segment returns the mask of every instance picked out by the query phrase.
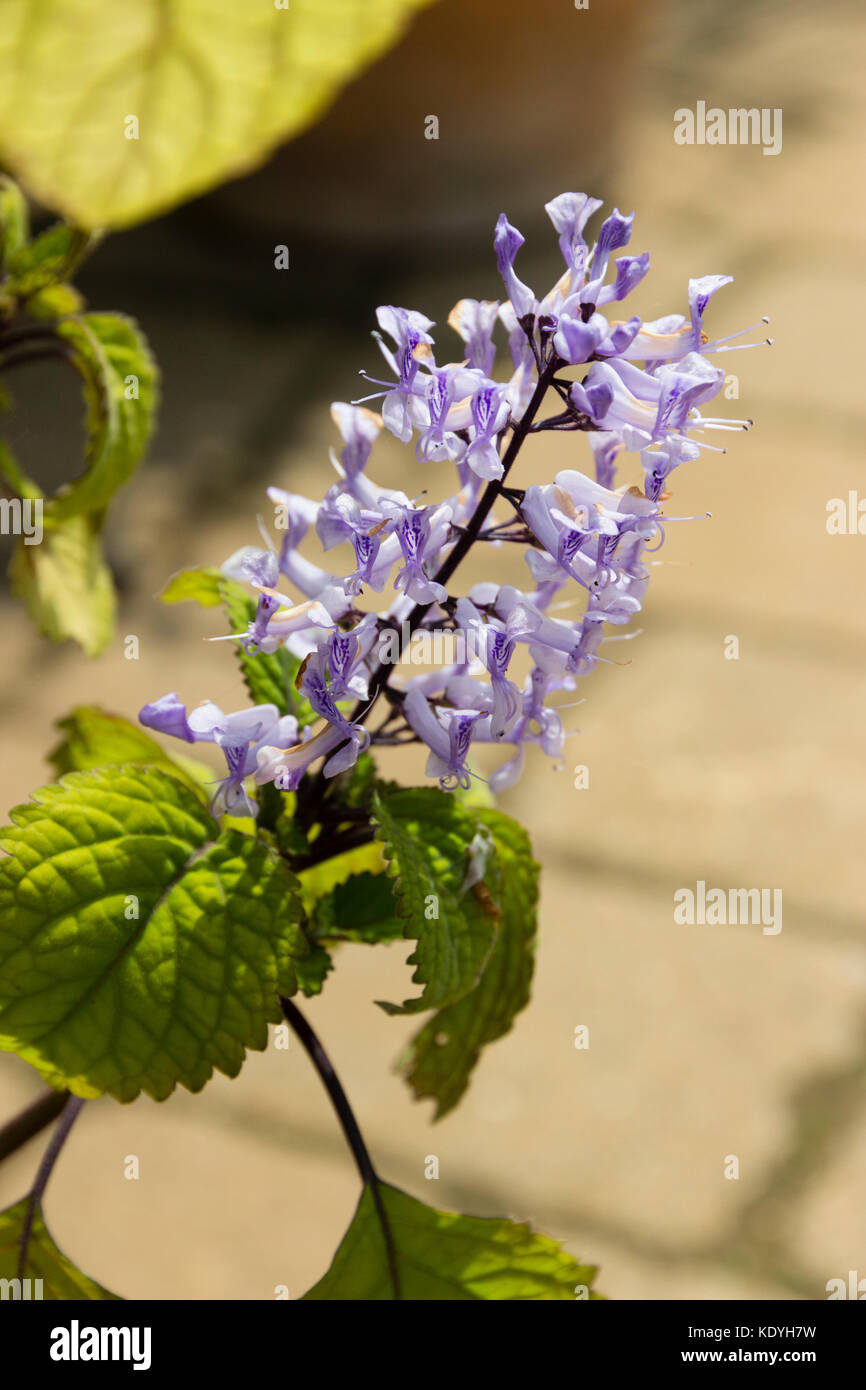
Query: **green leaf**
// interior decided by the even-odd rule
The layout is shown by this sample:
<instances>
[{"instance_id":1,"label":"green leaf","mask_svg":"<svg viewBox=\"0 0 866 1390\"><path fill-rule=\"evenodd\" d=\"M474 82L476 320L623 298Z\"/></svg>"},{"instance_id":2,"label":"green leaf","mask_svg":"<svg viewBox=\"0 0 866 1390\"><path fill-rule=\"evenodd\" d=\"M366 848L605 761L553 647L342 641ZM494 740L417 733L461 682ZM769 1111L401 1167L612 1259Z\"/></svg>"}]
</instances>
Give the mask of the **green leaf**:
<instances>
[{"instance_id":1,"label":"green leaf","mask_svg":"<svg viewBox=\"0 0 866 1390\"><path fill-rule=\"evenodd\" d=\"M268 1022L280 1021L278 993L290 994L297 987L292 958L306 954L295 879L266 843L230 830L221 832L197 798L176 778L158 770L130 766L70 774L12 812L13 825L0 833L0 846L13 856L0 862L0 1046L31 1062L50 1083L87 1098L106 1092L127 1102L143 1091L160 1100L179 1083L197 1092L217 1069L232 1077L239 1072L247 1048L264 1049Z\"/></svg>"},{"instance_id":2,"label":"green leaf","mask_svg":"<svg viewBox=\"0 0 866 1390\"><path fill-rule=\"evenodd\" d=\"M147 218L263 161L278 143L310 123L346 81L393 43L423 0L293 0L284 5L217 0L138 0L131 6L100 0L17 0L0 36L0 160L18 174L37 198L85 227L122 226Z\"/></svg>"},{"instance_id":3,"label":"green leaf","mask_svg":"<svg viewBox=\"0 0 866 1390\"><path fill-rule=\"evenodd\" d=\"M383 874L386 866L380 843L372 842L344 852L307 869L302 870L299 875L304 905L308 914L313 914L317 901L331 892L337 885L346 881L354 874L369 872L373 874Z\"/></svg>"},{"instance_id":4,"label":"green leaf","mask_svg":"<svg viewBox=\"0 0 866 1390\"><path fill-rule=\"evenodd\" d=\"M473 847L479 828L478 814L444 792L431 788L410 788L375 797L374 819L378 825L393 887L397 916L405 920L404 935L419 942L408 962L416 966L413 983L424 986L422 995L401 1005L381 1004L389 1012L415 1012L441 1006L462 997L475 986L494 946L498 928L497 913L489 902L466 886L472 862Z\"/></svg>"},{"instance_id":5,"label":"green leaf","mask_svg":"<svg viewBox=\"0 0 866 1390\"><path fill-rule=\"evenodd\" d=\"M416 1301L574 1301L576 1297L599 1299L591 1290L597 1268L578 1263L552 1239L533 1232L528 1225L495 1218L478 1218L435 1210L389 1184L380 1184L379 1189L392 1237L401 1299ZM308 1301L382 1301L395 1299L383 1233L369 1186L365 1186L356 1213L326 1275L303 1296Z\"/></svg>"},{"instance_id":6,"label":"green leaf","mask_svg":"<svg viewBox=\"0 0 866 1390\"><path fill-rule=\"evenodd\" d=\"M134 321L119 314L89 313L65 318L57 324L57 333L72 349L72 361L83 378L88 441L85 456L85 472L61 490L51 504L53 518L64 518L83 512L101 512L117 488L129 479L142 455L153 427L157 400L157 368L146 341Z\"/></svg>"},{"instance_id":7,"label":"green leaf","mask_svg":"<svg viewBox=\"0 0 866 1390\"><path fill-rule=\"evenodd\" d=\"M495 945L474 989L461 999L440 1010L413 1039L400 1062L417 1097L436 1099L436 1119L453 1109L463 1095L482 1048L510 1031L515 1016L529 1001L535 950L538 865L534 862L528 837L522 827L499 811L481 810L478 815L492 838L482 889L499 912L500 928Z\"/></svg>"},{"instance_id":8,"label":"green leaf","mask_svg":"<svg viewBox=\"0 0 866 1390\"><path fill-rule=\"evenodd\" d=\"M273 653L249 653L238 643L236 651L245 684L255 704L268 703L276 705L282 715L293 714L302 728L318 718L307 702L296 690L295 682L301 663L283 646ZM220 583L220 593L225 606L231 632L237 634L246 633L256 614L257 602L236 581L223 577Z\"/></svg>"},{"instance_id":9,"label":"green leaf","mask_svg":"<svg viewBox=\"0 0 866 1390\"><path fill-rule=\"evenodd\" d=\"M43 1281L38 1295L31 1282L30 1299L40 1297L46 1301L117 1301L118 1297L91 1279L74 1265L56 1246L45 1224L41 1209L37 1207L27 1247L27 1259L23 1275L25 1279ZM0 1281L17 1280L24 1224L29 1203L26 1197L0 1213Z\"/></svg>"},{"instance_id":10,"label":"green leaf","mask_svg":"<svg viewBox=\"0 0 866 1390\"><path fill-rule=\"evenodd\" d=\"M302 895L306 913L305 932L311 947L310 955L298 964L299 985L308 996L320 993L327 975L333 967L333 960L326 946L347 942L375 944L401 938L404 923L395 916L391 881L384 872L384 862L378 863L375 869L351 873L353 862L362 863L370 860L369 850L380 856L380 847L372 844L336 857L301 873Z\"/></svg>"},{"instance_id":11,"label":"green leaf","mask_svg":"<svg viewBox=\"0 0 866 1390\"><path fill-rule=\"evenodd\" d=\"M312 997L321 993L327 976L334 967L331 955L319 942L312 942L309 954L296 963L296 971L299 987L306 997Z\"/></svg>"},{"instance_id":12,"label":"green leaf","mask_svg":"<svg viewBox=\"0 0 866 1390\"><path fill-rule=\"evenodd\" d=\"M256 797L259 807L257 822L259 833L266 831L272 834L275 846L291 863L296 857L305 854L309 848L306 833L295 817L296 801L295 794L279 790L274 783L267 783L256 789Z\"/></svg>"},{"instance_id":13,"label":"green leaf","mask_svg":"<svg viewBox=\"0 0 866 1390\"><path fill-rule=\"evenodd\" d=\"M12 592L25 601L29 613L41 632L56 642L71 638L79 643L87 655L95 656L107 646L114 634L115 596L111 575L104 558L100 539L93 520L86 516L71 517L56 529L49 529L46 514L46 530L40 545L25 545L22 538L14 553L9 570Z\"/></svg>"},{"instance_id":14,"label":"green leaf","mask_svg":"<svg viewBox=\"0 0 866 1390\"><path fill-rule=\"evenodd\" d=\"M205 607L219 606L223 599L220 586L226 580L218 568L189 568L180 571L171 577L158 596L165 603L175 603L185 601L194 601Z\"/></svg>"},{"instance_id":15,"label":"green leaf","mask_svg":"<svg viewBox=\"0 0 866 1390\"><path fill-rule=\"evenodd\" d=\"M310 925L313 936L326 940L352 941L373 944L402 938L405 922L396 916L391 879L383 872L367 872L354 875L339 883L317 900L312 910Z\"/></svg>"},{"instance_id":16,"label":"green leaf","mask_svg":"<svg viewBox=\"0 0 866 1390\"><path fill-rule=\"evenodd\" d=\"M0 266L5 267L11 257L21 248L26 245L29 235L29 209L25 197L14 181L4 175L0 175Z\"/></svg>"},{"instance_id":17,"label":"green leaf","mask_svg":"<svg viewBox=\"0 0 866 1390\"><path fill-rule=\"evenodd\" d=\"M214 779L210 768L189 758L169 755L156 740L135 724L94 706L78 706L55 726L63 732L63 737L46 757L58 778L71 771L83 771L111 765L136 764L156 767L179 778L192 789L205 805L209 799L204 787Z\"/></svg>"},{"instance_id":18,"label":"green leaf","mask_svg":"<svg viewBox=\"0 0 866 1390\"><path fill-rule=\"evenodd\" d=\"M71 284L60 283L49 285L28 297L26 308L28 314L41 320L52 320L80 313L84 307L84 299Z\"/></svg>"},{"instance_id":19,"label":"green leaf","mask_svg":"<svg viewBox=\"0 0 866 1390\"><path fill-rule=\"evenodd\" d=\"M98 239L91 233L61 222L47 229L28 244L19 246L6 260L4 268L8 278L3 289L22 300L70 278Z\"/></svg>"}]
</instances>

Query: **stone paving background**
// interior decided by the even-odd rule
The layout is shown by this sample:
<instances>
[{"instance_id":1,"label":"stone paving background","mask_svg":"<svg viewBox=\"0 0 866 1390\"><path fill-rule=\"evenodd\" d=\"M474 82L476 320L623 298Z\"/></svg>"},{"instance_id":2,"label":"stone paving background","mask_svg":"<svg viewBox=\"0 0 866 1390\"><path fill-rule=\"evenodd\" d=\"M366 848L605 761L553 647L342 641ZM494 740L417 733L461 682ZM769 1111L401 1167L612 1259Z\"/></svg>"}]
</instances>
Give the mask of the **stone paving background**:
<instances>
[{"instance_id":1,"label":"stone paving background","mask_svg":"<svg viewBox=\"0 0 866 1390\"><path fill-rule=\"evenodd\" d=\"M757 428L676 475L670 513L713 518L669 528L636 641L607 650L632 664L606 667L584 683L567 762L590 768L588 791L538 759L502 806L528 823L543 867L542 928L534 999L511 1034L486 1052L462 1107L436 1127L390 1067L411 1027L384 1015L370 1000L404 996L407 947L346 948L322 997L306 1007L340 1071L382 1173L425 1200L459 1210L529 1219L602 1268L598 1286L612 1298L822 1298L828 1278L866 1275L866 934L861 907L863 873L866 538L826 534L826 502L864 484L862 391L864 26L855 4L725 3L538 5L509 8L442 0L393 55L346 93L318 131L283 152L268 169L159 223L108 243L90 269L90 303L138 312L166 370L164 418L152 459L116 509L111 546L124 588L118 644L96 662L37 641L19 609L4 601L0 683L5 809L42 782L53 722L72 704L97 700L126 716L169 688L234 709L245 702L226 650L201 640L221 630L215 614L152 601L169 573L188 563L214 563L251 539L265 481L320 492L329 442L327 400L356 393L356 368L376 362L366 333L379 299L422 306L442 323L458 294L497 294L488 236L502 207L530 234L524 276L539 287L556 272L556 241L527 209L566 187L585 187L638 214L633 249L651 249L654 267L636 306L648 317L683 308L687 275L723 271L736 276L709 313L713 336L771 314L775 348L721 358L740 379L740 399L724 409L756 418ZM237 1082L217 1078L198 1097L87 1106L49 1188L47 1214L57 1242L90 1274L128 1297L269 1299L278 1283L299 1296L323 1271L357 1200L355 1171L301 1048L250 1056ZM709 105L784 108L784 150L774 159L755 148L681 148L672 142L673 111L703 98ZM672 921L672 893L703 878L710 886L782 888L784 928L680 926ZM15 447L65 477L75 396L49 372L21 400ZM524 456L521 484L582 463L581 442L549 435ZM28 1067L0 1057L0 1114L9 1115L39 1090ZM34 1143L0 1170L3 1206L25 1192L39 1155ZM489 63L469 96L467 46L498 15ZM495 85L501 55L528 72L520 103ZM293 248L289 283L269 273L275 241ZM439 148L420 138L425 112L441 113ZM303 168L319 171L315 207L304 201ZM142 659L123 660L121 636L137 633ZM388 450L376 476L396 478L400 453ZM126 1155L140 1157L140 1181L123 1179ZM394 773L418 779L418 760L407 754ZM440 1180L423 1178L429 1154L439 1156ZM590 1028L589 1050L572 1045L578 1024ZM740 1179L724 1178L727 1155L739 1156ZM739 660L724 659L728 636L739 638Z\"/></svg>"}]
</instances>

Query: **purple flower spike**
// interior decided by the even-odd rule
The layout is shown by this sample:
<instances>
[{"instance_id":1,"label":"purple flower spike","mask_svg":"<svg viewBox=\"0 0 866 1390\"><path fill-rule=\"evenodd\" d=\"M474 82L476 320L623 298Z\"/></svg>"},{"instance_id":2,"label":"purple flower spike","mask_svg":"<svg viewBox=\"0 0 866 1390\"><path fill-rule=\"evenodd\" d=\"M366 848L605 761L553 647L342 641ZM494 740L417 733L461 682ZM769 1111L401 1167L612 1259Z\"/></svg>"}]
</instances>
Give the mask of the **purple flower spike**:
<instances>
[{"instance_id":1,"label":"purple flower spike","mask_svg":"<svg viewBox=\"0 0 866 1390\"><path fill-rule=\"evenodd\" d=\"M472 745L507 745L508 753L489 779L495 792L515 783L530 743L560 762L566 737L560 698L606 659L602 644L635 635L624 630L642 609L650 574L648 556L664 542L670 475L708 449L707 432L747 428L751 422L702 414L725 382L713 354L760 345L740 340L747 329L710 341L702 324L712 298L731 278L712 274L688 280L687 310L648 321L620 306L649 272L649 253L615 255L630 243L634 218L615 209L601 224L594 247L586 239L586 225L602 204L583 192L564 192L546 205L566 266L542 299L518 277L514 264L525 239L503 213L496 223L493 248L508 298L502 302L462 297L448 316L462 361L437 360L431 320L417 310L380 305L376 338L391 378L371 381L381 417L360 402L334 402L330 410L342 443L329 453L334 471L321 501L272 486L274 538L234 552L222 572L252 588L257 608L246 633L226 636L254 660L286 649L301 663L297 688L322 723L302 733L270 704L227 715L208 701L190 713L173 693L141 709L142 724L186 741L209 741L222 748L228 768L214 798L215 810L251 811L247 780L295 791L318 766L327 779L351 767L368 746L421 741L428 748L427 773L447 789L469 787ZM547 482L516 457L527 439L555 429L561 449L573 448L575 461ZM379 486L366 471L384 430L411 448L398 488ZM527 591L497 577L514 545L523 547ZM466 593L462 567L470 548L490 566ZM503 364L497 357L496 332L508 340ZM391 705L386 716L381 701L368 733L370 712L384 694ZM388 439L381 446L386 467L394 446ZM328 558L327 567L312 553L315 541Z\"/></svg>"}]
</instances>

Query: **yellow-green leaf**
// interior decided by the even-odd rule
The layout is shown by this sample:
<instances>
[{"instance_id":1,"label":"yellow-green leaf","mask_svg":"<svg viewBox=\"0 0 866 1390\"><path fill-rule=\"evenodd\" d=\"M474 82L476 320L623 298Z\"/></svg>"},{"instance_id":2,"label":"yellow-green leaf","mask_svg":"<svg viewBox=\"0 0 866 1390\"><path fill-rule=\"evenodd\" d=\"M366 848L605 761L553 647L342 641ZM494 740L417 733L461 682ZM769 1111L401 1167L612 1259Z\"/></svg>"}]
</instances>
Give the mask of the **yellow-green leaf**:
<instances>
[{"instance_id":1,"label":"yellow-green leaf","mask_svg":"<svg viewBox=\"0 0 866 1390\"><path fill-rule=\"evenodd\" d=\"M72 771L85 771L99 767L133 764L155 767L179 778L192 789L203 803L207 803L213 788L213 771L205 764L181 754L170 754L142 728L95 706L78 706L56 724L62 735L60 742L47 754L47 760L53 767L58 778ZM235 821L234 828L241 828Z\"/></svg>"},{"instance_id":2,"label":"yellow-green leaf","mask_svg":"<svg viewBox=\"0 0 866 1390\"><path fill-rule=\"evenodd\" d=\"M65 223L58 223L43 232L30 243L20 247L8 256L3 269L8 279L4 288L18 298L26 300L39 292L63 282L72 276L82 260L98 241L97 236Z\"/></svg>"},{"instance_id":3,"label":"yellow-green leaf","mask_svg":"<svg viewBox=\"0 0 866 1390\"><path fill-rule=\"evenodd\" d=\"M18 174L36 197L86 228L130 225L260 163L278 143L310 123L344 83L396 39L413 13L429 0L239 0L53 0L4 0L0 37L0 160Z\"/></svg>"},{"instance_id":4,"label":"yellow-green leaf","mask_svg":"<svg viewBox=\"0 0 866 1390\"><path fill-rule=\"evenodd\" d=\"M601 1298L591 1290L596 1268L579 1263L550 1238L532 1231L529 1225L496 1218L479 1218L436 1210L383 1182L379 1190L392 1241L393 1265L402 1299L413 1301L571 1301ZM327 1273L303 1298L312 1301L386 1301L395 1299L396 1293L381 1224L371 1189L365 1187L355 1215Z\"/></svg>"},{"instance_id":5,"label":"yellow-green leaf","mask_svg":"<svg viewBox=\"0 0 866 1390\"><path fill-rule=\"evenodd\" d=\"M0 1213L0 1286L3 1290L2 1298L54 1301L116 1301L119 1296L110 1292L83 1273L58 1249L46 1227L40 1207L36 1212L27 1246L27 1259L23 1274L23 1284L17 1284L22 1235L28 1208L29 1199L25 1198Z\"/></svg>"},{"instance_id":6,"label":"yellow-green leaf","mask_svg":"<svg viewBox=\"0 0 866 1390\"><path fill-rule=\"evenodd\" d=\"M29 233L29 211L26 200L17 185L6 176L0 176L0 264L5 265L10 257L26 244Z\"/></svg>"},{"instance_id":7,"label":"yellow-green leaf","mask_svg":"<svg viewBox=\"0 0 866 1390\"><path fill-rule=\"evenodd\" d=\"M12 826L0 829L0 846L9 856L0 860L0 1047L29 1061L49 1083L87 1099L107 1092L120 1101L132 1101L143 1091L158 1100L169 1096L178 1082L192 1091L199 1091L216 1069L231 1077L239 1072L247 1049L264 1050L268 1023L281 1019L278 995L296 991L294 960L307 954L295 879L265 841L219 828L194 794L177 777L152 768L130 765L71 773L11 812Z\"/></svg>"},{"instance_id":8,"label":"yellow-green leaf","mask_svg":"<svg viewBox=\"0 0 866 1390\"><path fill-rule=\"evenodd\" d=\"M52 518L64 518L83 512L102 512L116 489L128 480L140 460L153 427L157 401L158 371L147 343L135 322L123 315L108 313L87 313L62 319L56 328L59 335L72 349L72 362L83 378L86 410L87 443L85 453L85 470L81 476L60 490L51 503Z\"/></svg>"},{"instance_id":9,"label":"yellow-green leaf","mask_svg":"<svg viewBox=\"0 0 866 1390\"><path fill-rule=\"evenodd\" d=\"M96 656L110 641L114 630L115 598L111 575L104 558L99 536L90 517L83 515L68 518L55 530L46 529L41 543L30 545L20 542L9 565L12 592L24 600L33 620L44 635L58 642L70 638L79 643L87 655Z\"/></svg>"},{"instance_id":10,"label":"yellow-green leaf","mask_svg":"<svg viewBox=\"0 0 866 1390\"><path fill-rule=\"evenodd\" d=\"M225 577L219 569L213 567L182 570L174 574L168 581L158 596L163 602L170 603L193 601L204 607L219 606L223 601L220 586Z\"/></svg>"}]
</instances>

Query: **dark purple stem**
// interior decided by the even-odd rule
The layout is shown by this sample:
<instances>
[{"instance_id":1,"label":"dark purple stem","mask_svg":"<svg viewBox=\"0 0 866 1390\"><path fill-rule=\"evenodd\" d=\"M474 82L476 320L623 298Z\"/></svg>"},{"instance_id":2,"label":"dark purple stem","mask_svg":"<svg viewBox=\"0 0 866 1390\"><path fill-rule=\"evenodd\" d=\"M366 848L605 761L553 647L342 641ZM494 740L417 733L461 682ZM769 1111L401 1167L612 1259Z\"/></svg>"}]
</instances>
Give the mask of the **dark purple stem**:
<instances>
[{"instance_id":1,"label":"dark purple stem","mask_svg":"<svg viewBox=\"0 0 866 1390\"><path fill-rule=\"evenodd\" d=\"M514 425L511 438L502 457L502 478L488 482L471 519L451 551L434 575L434 583L445 585L477 540L484 524L498 498L502 495L508 475L524 442L531 431L533 423L556 373L563 363L552 354L541 366L535 390L521 419ZM393 666L380 662L371 675L368 698L359 701L349 717L351 723L367 717L388 683ZM304 782L305 793L299 793L299 809L306 824L311 824L317 807L324 795L326 780L321 769L308 785ZM407 620L409 635L415 631L432 605L421 603L412 609Z\"/></svg>"},{"instance_id":2,"label":"dark purple stem","mask_svg":"<svg viewBox=\"0 0 866 1390\"><path fill-rule=\"evenodd\" d=\"M61 1113L68 1097L68 1092L51 1090L41 1096L0 1128L0 1161L12 1155L54 1121Z\"/></svg>"},{"instance_id":3,"label":"dark purple stem","mask_svg":"<svg viewBox=\"0 0 866 1390\"><path fill-rule=\"evenodd\" d=\"M28 1249L36 1213L61 1150L77 1117L85 1103L83 1099L69 1095L65 1102L56 1127L39 1166L34 1184L29 1194L28 1206L23 1225L20 1241L20 1253L18 1267L18 1277L23 1278L26 1270Z\"/></svg>"},{"instance_id":4,"label":"dark purple stem","mask_svg":"<svg viewBox=\"0 0 866 1390\"><path fill-rule=\"evenodd\" d=\"M281 997L280 1002L284 1016L307 1052L328 1094L356 1163L363 1183L370 1190L383 1235L390 1278L396 1301L402 1298L393 1237L381 1194L380 1181L343 1087L323 1046L308 1021L291 1000Z\"/></svg>"}]
</instances>

